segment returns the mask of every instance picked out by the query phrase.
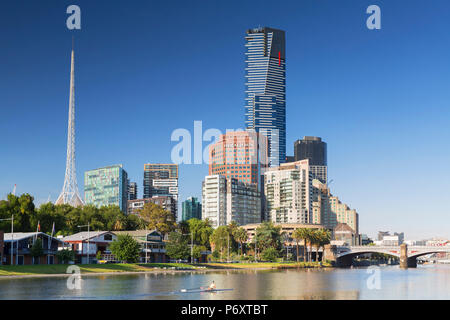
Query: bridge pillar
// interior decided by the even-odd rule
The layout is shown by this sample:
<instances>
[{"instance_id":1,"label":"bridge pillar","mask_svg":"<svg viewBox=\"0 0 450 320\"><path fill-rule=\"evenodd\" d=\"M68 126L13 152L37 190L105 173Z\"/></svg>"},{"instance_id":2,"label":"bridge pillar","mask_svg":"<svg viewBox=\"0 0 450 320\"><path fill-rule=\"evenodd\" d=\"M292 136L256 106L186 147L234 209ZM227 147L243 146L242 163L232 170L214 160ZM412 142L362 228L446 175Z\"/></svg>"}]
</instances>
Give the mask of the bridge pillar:
<instances>
[{"instance_id":1,"label":"bridge pillar","mask_svg":"<svg viewBox=\"0 0 450 320\"><path fill-rule=\"evenodd\" d=\"M409 267L408 258L408 252L407 245L404 243L400 245L400 268L405 269L406 269Z\"/></svg>"},{"instance_id":2,"label":"bridge pillar","mask_svg":"<svg viewBox=\"0 0 450 320\"><path fill-rule=\"evenodd\" d=\"M337 259L336 260L337 247L334 245L328 244L324 246L323 255L323 259L321 260L325 261L327 260L333 262L331 263L335 264Z\"/></svg>"}]
</instances>

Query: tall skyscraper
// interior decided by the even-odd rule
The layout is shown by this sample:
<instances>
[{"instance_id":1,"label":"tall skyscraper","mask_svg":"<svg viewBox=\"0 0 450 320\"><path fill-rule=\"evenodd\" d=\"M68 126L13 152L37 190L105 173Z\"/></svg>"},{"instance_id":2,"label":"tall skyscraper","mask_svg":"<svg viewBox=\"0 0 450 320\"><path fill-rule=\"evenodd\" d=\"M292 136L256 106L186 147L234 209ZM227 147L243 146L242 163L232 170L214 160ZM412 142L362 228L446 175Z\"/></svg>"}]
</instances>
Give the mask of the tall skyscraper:
<instances>
[{"instance_id":1,"label":"tall skyscraper","mask_svg":"<svg viewBox=\"0 0 450 320\"><path fill-rule=\"evenodd\" d=\"M257 132L261 133L268 137L269 149L269 162L270 166L277 166L281 163L284 163L286 158L286 86L285 41L285 31L264 27L247 30L246 37L246 61L246 78L245 85L246 89L245 106L245 124L247 129L253 129Z\"/></svg>"},{"instance_id":2,"label":"tall skyscraper","mask_svg":"<svg viewBox=\"0 0 450 320\"><path fill-rule=\"evenodd\" d=\"M67 150L66 161L65 179L62 191L54 204L68 204L75 207L84 205L78 190L76 174L75 155L75 94L74 71L74 50L72 47L71 58L70 87L69 107L68 128Z\"/></svg>"},{"instance_id":3,"label":"tall skyscraper","mask_svg":"<svg viewBox=\"0 0 450 320\"><path fill-rule=\"evenodd\" d=\"M138 189L137 184L136 182L128 182L128 200L136 200L137 198Z\"/></svg>"},{"instance_id":4,"label":"tall skyscraper","mask_svg":"<svg viewBox=\"0 0 450 320\"><path fill-rule=\"evenodd\" d=\"M308 159L310 163L310 166L327 166L327 144L319 137L306 136L301 140L297 140L294 144L294 151L295 161L299 161L301 160Z\"/></svg>"},{"instance_id":5,"label":"tall skyscraper","mask_svg":"<svg viewBox=\"0 0 450 320\"><path fill-rule=\"evenodd\" d=\"M144 198L151 198L157 196L169 196L173 198L177 203L178 199L178 164L144 164L144 179L143 183L144 187ZM175 212L175 219L177 216L177 212Z\"/></svg>"},{"instance_id":6,"label":"tall skyscraper","mask_svg":"<svg viewBox=\"0 0 450 320\"><path fill-rule=\"evenodd\" d=\"M187 221L192 218L201 219L202 206L201 204L196 197L190 197L182 203L182 219L183 221Z\"/></svg>"},{"instance_id":7,"label":"tall skyscraper","mask_svg":"<svg viewBox=\"0 0 450 320\"><path fill-rule=\"evenodd\" d=\"M92 204L98 207L112 205L117 205L123 213L127 213L128 189L128 179L127 172L123 169L122 165L113 165L85 172L85 185L84 183L85 201L86 204Z\"/></svg>"},{"instance_id":8,"label":"tall skyscraper","mask_svg":"<svg viewBox=\"0 0 450 320\"><path fill-rule=\"evenodd\" d=\"M259 188L260 176L264 168L268 166L267 149L267 139L264 135L254 132L241 131L239 132L231 132L221 135L216 143L210 146L209 153L209 175L219 174L224 176L228 179L234 178L243 182L256 184Z\"/></svg>"}]
</instances>

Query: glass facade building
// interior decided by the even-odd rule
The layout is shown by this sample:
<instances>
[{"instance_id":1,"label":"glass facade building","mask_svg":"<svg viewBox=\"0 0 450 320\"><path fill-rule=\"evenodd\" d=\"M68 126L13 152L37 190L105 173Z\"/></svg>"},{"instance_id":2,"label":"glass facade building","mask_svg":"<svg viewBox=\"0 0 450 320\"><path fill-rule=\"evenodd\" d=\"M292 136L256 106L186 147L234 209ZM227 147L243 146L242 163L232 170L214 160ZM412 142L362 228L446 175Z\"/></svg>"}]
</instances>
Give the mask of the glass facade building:
<instances>
[{"instance_id":1,"label":"glass facade building","mask_svg":"<svg viewBox=\"0 0 450 320\"><path fill-rule=\"evenodd\" d=\"M198 199L194 197L190 197L182 203L182 221L186 221L193 218L201 219L202 211L202 206Z\"/></svg>"},{"instance_id":2,"label":"glass facade building","mask_svg":"<svg viewBox=\"0 0 450 320\"><path fill-rule=\"evenodd\" d=\"M245 98L245 125L247 129L252 129L267 136L269 144L269 166L276 166L285 162L286 156L286 75L285 52L285 31L264 27L247 30L246 39Z\"/></svg>"},{"instance_id":3,"label":"glass facade building","mask_svg":"<svg viewBox=\"0 0 450 320\"><path fill-rule=\"evenodd\" d=\"M294 144L294 151L295 161L299 161L301 160L308 159L311 166L327 166L327 144L319 137L314 137L306 136L301 140L297 140Z\"/></svg>"},{"instance_id":4,"label":"glass facade building","mask_svg":"<svg viewBox=\"0 0 450 320\"><path fill-rule=\"evenodd\" d=\"M144 186L143 198L151 198L157 196L169 196L173 198L176 204L178 201L178 164L144 164L144 175L143 188ZM175 213L175 218L177 218L177 209Z\"/></svg>"},{"instance_id":5,"label":"glass facade building","mask_svg":"<svg viewBox=\"0 0 450 320\"><path fill-rule=\"evenodd\" d=\"M116 205L120 207L121 211L125 213L127 212L128 191L128 177L127 172L123 169L122 165L114 165L84 172L85 173L84 180L84 188L85 204L92 204L98 207L112 205Z\"/></svg>"}]
</instances>

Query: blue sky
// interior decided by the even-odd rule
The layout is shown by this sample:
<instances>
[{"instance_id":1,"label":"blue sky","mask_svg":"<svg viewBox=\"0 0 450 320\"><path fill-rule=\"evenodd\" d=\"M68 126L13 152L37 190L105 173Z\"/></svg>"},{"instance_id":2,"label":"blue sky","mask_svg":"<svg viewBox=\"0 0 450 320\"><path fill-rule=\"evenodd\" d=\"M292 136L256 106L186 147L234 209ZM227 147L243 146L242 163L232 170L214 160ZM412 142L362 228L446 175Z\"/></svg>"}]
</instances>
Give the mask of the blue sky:
<instances>
[{"instance_id":1,"label":"blue sky","mask_svg":"<svg viewBox=\"0 0 450 320\"><path fill-rule=\"evenodd\" d=\"M259 1L257 6L251 1L3 1L0 7L0 198L4 198L17 183L17 193L30 192L40 204L50 196L54 202L62 187L65 167L71 38L75 36L76 58L76 146L78 183L83 193L83 171L117 163L123 164L133 182L137 180L141 196L144 162L170 162L170 152L175 143L170 141L171 132L179 127L193 131L194 120L203 120L203 128L235 129L244 127L244 38L246 29L262 25L286 30L287 47L287 154L293 154L293 141L306 135L321 136L328 144L328 161L332 192L360 213L360 231L373 236L379 230L404 231L407 239L437 236L450 237L450 205L446 197L450 188L449 159L450 43L448 39L450 24L446 14L450 8L448 1L385 1L345 0ZM207 165L181 165L180 170L180 197L201 196L201 181L207 173ZM82 30L71 31L66 28L66 7L72 4L80 5L82 15ZM372 4L380 5L382 14L382 30L371 31L366 28L366 8Z\"/></svg>"}]
</instances>

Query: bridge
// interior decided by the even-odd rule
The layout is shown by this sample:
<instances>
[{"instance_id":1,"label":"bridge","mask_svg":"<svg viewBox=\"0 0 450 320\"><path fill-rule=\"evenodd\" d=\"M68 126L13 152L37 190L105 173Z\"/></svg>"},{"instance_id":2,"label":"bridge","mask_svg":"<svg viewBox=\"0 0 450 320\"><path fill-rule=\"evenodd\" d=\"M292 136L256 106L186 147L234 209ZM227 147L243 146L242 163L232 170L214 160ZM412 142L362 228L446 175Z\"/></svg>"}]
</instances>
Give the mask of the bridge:
<instances>
[{"instance_id":1,"label":"bridge","mask_svg":"<svg viewBox=\"0 0 450 320\"><path fill-rule=\"evenodd\" d=\"M337 266L342 267L347 267L351 266L353 258L359 255L370 253L381 253L400 258L400 268L415 268L417 265L417 257L435 253L450 253L450 247L442 246L444 247L434 246L412 246L408 247L405 243L399 246L342 246L326 245L324 255L326 260L334 261Z\"/></svg>"}]
</instances>

